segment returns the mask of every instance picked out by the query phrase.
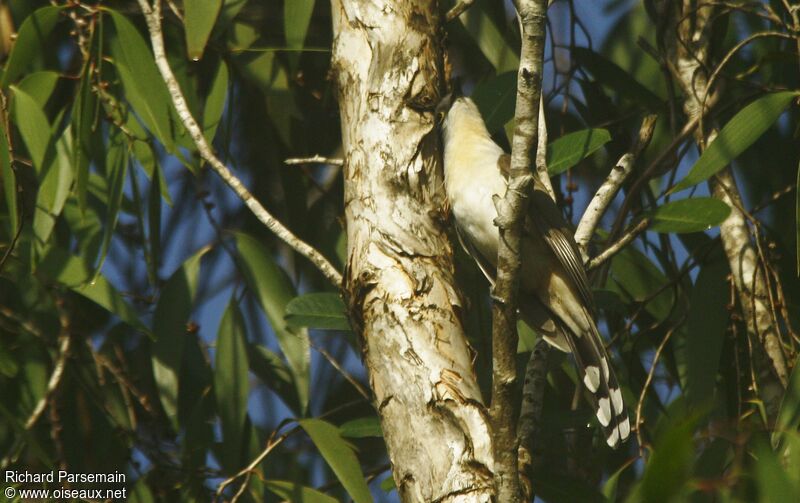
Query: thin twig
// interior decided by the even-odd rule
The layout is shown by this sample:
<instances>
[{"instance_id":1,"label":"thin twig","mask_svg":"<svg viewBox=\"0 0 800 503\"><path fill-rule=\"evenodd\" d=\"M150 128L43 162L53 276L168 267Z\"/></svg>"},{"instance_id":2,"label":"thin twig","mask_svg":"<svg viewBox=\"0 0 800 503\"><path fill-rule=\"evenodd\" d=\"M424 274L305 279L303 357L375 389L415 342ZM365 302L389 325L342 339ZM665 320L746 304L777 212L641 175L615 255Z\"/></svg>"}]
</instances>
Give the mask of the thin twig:
<instances>
[{"instance_id":1,"label":"thin twig","mask_svg":"<svg viewBox=\"0 0 800 503\"><path fill-rule=\"evenodd\" d=\"M37 404L25 423L25 429L30 430L36 423L46 409L46 407L52 396L58 388L62 379L71 344L71 338L67 329L62 326L62 332L59 337L59 350L57 359L52 373L48 382L46 391Z\"/></svg>"},{"instance_id":2,"label":"thin twig","mask_svg":"<svg viewBox=\"0 0 800 503\"><path fill-rule=\"evenodd\" d=\"M289 158L284 160L284 164L289 165L323 164L338 166L344 166L344 160L340 158L330 158L321 156L317 154L311 157L301 158Z\"/></svg>"},{"instance_id":3,"label":"thin twig","mask_svg":"<svg viewBox=\"0 0 800 503\"><path fill-rule=\"evenodd\" d=\"M621 238L598 255L587 262L586 267L587 271L594 269L604 263L611 258L643 231L646 229L650 222L645 218L630 230L624 234Z\"/></svg>"},{"instance_id":4,"label":"thin twig","mask_svg":"<svg viewBox=\"0 0 800 503\"><path fill-rule=\"evenodd\" d=\"M677 325L668 331L654 354L653 361L640 395L636 410L636 420L635 427L640 453L640 457L643 457L643 444L641 432L641 427L643 423L641 417L643 405L647 391L651 383L661 354L672 335L677 330Z\"/></svg>"},{"instance_id":5,"label":"thin twig","mask_svg":"<svg viewBox=\"0 0 800 503\"><path fill-rule=\"evenodd\" d=\"M446 14L445 18L447 22L451 21L458 17L470 7L471 7L475 0L459 0Z\"/></svg>"},{"instance_id":6,"label":"thin twig","mask_svg":"<svg viewBox=\"0 0 800 503\"><path fill-rule=\"evenodd\" d=\"M605 181L597 191L588 206L575 232L575 239L585 261L588 257L588 245L601 219L624 182L632 171L636 160L650 142L654 131L657 115L647 115L642 122L637 139L630 151L622 156L611 171Z\"/></svg>"},{"instance_id":7,"label":"thin twig","mask_svg":"<svg viewBox=\"0 0 800 503\"><path fill-rule=\"evenodd\" d=\"M201 156L223 180L239 197L260 222L296 251L308 259L338 288L341 284L342 276L330 262L318 251L300 239L268 212L243 184L222 162L213 152L196 120L192 115L166 56L161 25L161 0L155 0L152 6L145 0L137 0L146 20L153 50L155 62L169 91L173 103L181 121L191 136Z\"/></svg>"}]
</instances>

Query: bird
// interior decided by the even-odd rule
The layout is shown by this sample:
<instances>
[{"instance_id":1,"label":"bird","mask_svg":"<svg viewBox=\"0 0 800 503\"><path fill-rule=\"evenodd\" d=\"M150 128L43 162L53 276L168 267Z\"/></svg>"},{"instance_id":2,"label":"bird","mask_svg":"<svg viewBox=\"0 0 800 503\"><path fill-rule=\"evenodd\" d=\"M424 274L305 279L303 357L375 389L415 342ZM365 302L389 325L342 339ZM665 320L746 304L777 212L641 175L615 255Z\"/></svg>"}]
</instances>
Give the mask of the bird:
<instances>
[{"instance_id":1,"label":"bird","mask_svg":"<svg viewBox=\"0 0 800 503\"><path fill-rule=\"evenodd\" d=\"M630 436L630 424L617 378L595 321L595 309L592 293L580 253L568 224L536 173L532 173L533 182L529 195L529 208L525 216L521 241L518 306L519 316L548 342L561 351L572 353L583 385L588 389L599 422L603 428L608 446L615 448ZM505 195L511 158L493 140L475 103L468 97L444 96L436 109L436 118L441 127L443 146L444 186L450 210L454 218L457 236L463 248L475 261L493 287L498 253L499 230L495 223L498 214L492 197Z\"/></svg>"}]
</instances>

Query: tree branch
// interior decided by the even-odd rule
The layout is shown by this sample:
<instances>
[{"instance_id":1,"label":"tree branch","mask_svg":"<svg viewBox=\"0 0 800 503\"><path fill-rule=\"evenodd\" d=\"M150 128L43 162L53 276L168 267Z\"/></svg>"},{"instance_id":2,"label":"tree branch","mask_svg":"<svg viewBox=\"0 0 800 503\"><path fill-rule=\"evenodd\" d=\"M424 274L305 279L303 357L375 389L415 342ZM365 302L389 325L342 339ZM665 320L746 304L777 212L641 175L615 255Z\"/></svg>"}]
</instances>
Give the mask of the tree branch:
<instances>
[{"instance_id":1,"label":"tree branch","mask_svg":"<svg viewBox=\"0 0 800 503\"><path fill-rule=\"evenodd\" d=\"M783 352L779 324L773 316L772 307L769 302L770 288L765 279L765 265L755 252L743 207L739 190L729 166L709 180L711 194L731 208L729 216L720 226L720 235L742 308L749 335L759 341L769 357L773 374L782 387L786 387L788 380L788 370ZM689 118L698 120L699 126L694 132L695 141L701 151L714 140L718 131L712 127L707 133L702 126L702 119L708 107L708 96L712 91L707 70L709 63L709 42L711 35L713 15L713 7L703 9L701 14L700 7L711 6L713 2L705 1L698 5L694 18L675 16L677 26L669 41L669 67L682 89L685 96L683 108ZM692 12L693 6L688 0L684 1L675 11ZM779 403L767 403L770 415L776 414Z\"/></svg>"},{"instance_id":2,"label":"tree branch","mask_svg":"<svg viewBox=\"0 0 800 503\"><path fill-rule=\"evenodd\" d=\"M649 143L654 131L657 115L648 115L642 122L637 139L631 150L620 158L590 202L580 221L575 233L575 239L584 260L588 259L588 245L601 219L624 182L632 171L636 160Z\"/></svg>"},{"instance_id":3,"label":"tree branch","mask_svg":"<svg viewBox=\"0 0 800 503\"><path fill-rule=\"evenodd\" d=\"M518 73L514 131L508 187L504 197L494 196L498 216L496 222L499 232L497 279L493 291L493 369L492 398L490 410L494 431L495 475L498 501L509 502L520 501L521 495L519 481L515 409L516 373L516 352L518 337L516 330L516 305L520 264L521 228L528 204L527 195L534 177L529 168L537 150L539 109L541 94L547 2L543 0L515 0L522 27L522 40L520 62Z\"/></svg>"},{"instance_id":4,"label":"tree branch","mask_svg":"<svg viewBox=\"0 0 800 503\"><path fill-rule=\"evenodd\" d=\"M534 496L531 482L532 476L542 461L542 450L536 441L540 436L544 396L546 385L548 355L551 347L543 338L539 338L536 343L528 362L525 376L518 429L519 445L519 466L525 500L532 501Z\"/></svg>"},{"instance_id":5,"label":"tree branch","mask_svg":"<svg viewBox=\"0 0 800 503\"><path fill-rule=\"evenodd\" d=\"M624 234L621 238L598 255L590 260L586 264L586 270L589 271L601 265L611 258L643 231L646 229L650 222L645 218L638 223L630 230Z\"/></svg>"},{"instance_id":6,"label":"tree branch","mask_svg":"<svg viewBox=\"0 0 800 503\"><path fill-rule=\"evenodd\" d=\"M153 50L155 62L167 87L179 117L195 144L201 156L237 195L260 222L287 244L314 264L337 288L341 286L342 276L330 262L317 250L300 239L265 209L243 184L222 162L213 152L202 131L189 109L183 94L166 57L161 22L161 0L155 0L152 6L145 0L137 0L145 16Z\"/></svg>"}]
</instances>

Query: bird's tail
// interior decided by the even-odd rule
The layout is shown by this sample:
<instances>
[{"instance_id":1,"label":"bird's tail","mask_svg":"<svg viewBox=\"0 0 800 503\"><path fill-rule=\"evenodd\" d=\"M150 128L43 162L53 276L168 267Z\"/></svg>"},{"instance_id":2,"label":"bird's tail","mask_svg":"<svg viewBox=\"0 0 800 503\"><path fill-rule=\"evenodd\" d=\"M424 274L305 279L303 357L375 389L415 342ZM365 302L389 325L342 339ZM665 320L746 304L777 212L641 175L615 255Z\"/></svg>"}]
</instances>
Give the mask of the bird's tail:
<instances>
[{"instance_id":1,"label":"bird's tail","mask_svg":"<svg viewBox=\"0 0 800 503\"><path fill-rule=\"evenodd\" d=\"M579 372L579 376L591 394L591 402L595 409L597 418L603 428L608 445L615 448L630 436L630 424L627 412L624 405L619 383L610 364L610 359L600 335L593 321L587 313L591 328L587 333L579 334L574 334L564 326L566 339L574 356Z\"/></svg>"}]
</instances>

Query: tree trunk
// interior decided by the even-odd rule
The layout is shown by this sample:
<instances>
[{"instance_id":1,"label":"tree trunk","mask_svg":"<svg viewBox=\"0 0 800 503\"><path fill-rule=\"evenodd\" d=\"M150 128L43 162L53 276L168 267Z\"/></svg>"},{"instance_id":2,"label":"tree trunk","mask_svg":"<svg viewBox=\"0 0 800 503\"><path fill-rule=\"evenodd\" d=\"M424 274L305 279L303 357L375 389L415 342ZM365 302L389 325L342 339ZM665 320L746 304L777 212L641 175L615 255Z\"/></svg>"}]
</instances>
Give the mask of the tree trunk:
<instances>
[{"instance_id":1,"label":"tree trunk","mask_svg":"<svg viewBox=\"0 0 800 503\"><path fill-rule=\"evenodd\" d=\"M344 289L353 324L362 337L364 357L393 468L394 478L402 501L490 501L494 494L493 478L494 464L489 420L472 367L472 352L465 338L459 312L460 300L454 286L452 252L445 230L445 200L437 134L432 111L438 101L442 68L436 3L423 1L333 0L332 7L334 38L333 70L337 84L345 159L345 200L348 246L348 258Z\"/></svg>"}]
</instances>

